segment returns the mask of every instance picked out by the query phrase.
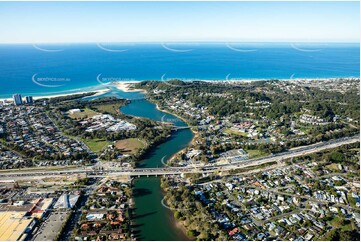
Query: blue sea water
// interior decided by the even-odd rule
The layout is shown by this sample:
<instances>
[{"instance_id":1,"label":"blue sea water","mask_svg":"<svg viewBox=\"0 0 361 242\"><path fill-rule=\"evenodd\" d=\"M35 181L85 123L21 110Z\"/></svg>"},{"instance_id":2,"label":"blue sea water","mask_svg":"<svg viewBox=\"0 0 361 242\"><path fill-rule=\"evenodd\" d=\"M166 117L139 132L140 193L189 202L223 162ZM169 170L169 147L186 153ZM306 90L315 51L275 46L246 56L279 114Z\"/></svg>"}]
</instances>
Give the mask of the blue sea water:
<instances>
[{"instance_id":1,"label":"blue sea water","mask_svg":"<svg viewBox=\"0 0 361 242\"><path fill-rule=\"evenodd\" d=\"M5 45L0 45L0 97L10 97L13 93L32 94L46 94L63 93L96 89L111 81L158 80L176 78L187 80L279 79L346 77L360 77L360 53L359 44L312 44L270 43L155 43L141 44L137 43L109 44L94 44L47 45L43 44Z\"/></svg>"}]
</instances>

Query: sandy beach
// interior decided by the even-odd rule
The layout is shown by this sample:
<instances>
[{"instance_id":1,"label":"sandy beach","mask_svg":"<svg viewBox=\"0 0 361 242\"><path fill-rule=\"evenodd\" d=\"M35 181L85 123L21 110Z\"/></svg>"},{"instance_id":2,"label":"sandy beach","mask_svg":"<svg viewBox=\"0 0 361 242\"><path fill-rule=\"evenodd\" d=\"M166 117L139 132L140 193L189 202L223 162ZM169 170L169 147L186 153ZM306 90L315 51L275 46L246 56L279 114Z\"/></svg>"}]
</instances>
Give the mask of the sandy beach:
<instances>
[{"instance_id":1,"label":"sandy beach","mask_svg":"<svg viewBox=\"0 0 361 242\"><path fill-rule=\"evenodd\" d=\"M66 96L79 94L83 94L91 92L96 92L92 97L98 96L103 94L109 91L109 89L105 88L107 89L103 89L90 91L77 92L71 93L62 94L44 95L40 96L36 95L33 96L33 99L36 100L42 99L45 98L50 98L61 97ZM13 101L13 98L11 97L9 98L0 98L0 101ZM23 99L25 96L26 95L23 95Z\"/></svg>"},{"instance_id":2,"label":"sandy beach","mask_svg":"<svg viewBox=\"0 0 361 242\"><path fill-rule=\"evenodd\" d=\"M92 97L98 96L103 94L109 91L109 88L103 88L103 89L84 91L80 91L71 93L61 94L39 95L32 95L34 100L45 98L50 98L59 97L77 94L82 94L90 92L97 92ZM135 89L133 85L142 81L132 81L122 82L116 81L112 83L118 90L125 92L139 92L146 93L146 91L142 89ZM209 82L217 84L221 83L224 84L228 83L229 84L242 84L260 81L269 81L273 79L240 79L220 80L214 79L216 80L196 80L203 82ZM341 79L359 79L354 77L350 77L346 78L306 78L284 79L277 79L283 81L298 82L296 81L329 81ZM12 96L7 98L0 98L0 101L13 101ZM24 97L27 95L21 95Z\"/></svg>"},{"instance_id":3,"label":"sandy beach","mask_svg":"<svg viewBox=\"0 0 361 242\"><path fill-rule=\"evenodd\" d=\"M62 94L39 95L32 95L34 100L37 100L45 98L51 98L67 96L72 95L80 94L84 94L90 92L96 92L92 97L100 96L100 95L104 94L109 91L109 88L103 88L103 89L84 91L80 91ZM136 89L132 88L132 85L139 82L140 81L131 81L127 82L114 82L114 86L119 90L125 92L142 92L144 93L145 91L141 89ZM9 97L7 98L0 98L0 102L5 101L9 102L13 101L13 97ZM22 95L23 98L28 95Z\"/></svg>"},{"instance_id":4,"label":"sandy beach","mask_svg":"<svg viewBox=\"0 0 361 242\"><path fill-rule=\"evenodd\" d=\"M143 92L144 94L145 90L132 88L135 83L139 83L141 81L130 81L128 82L116 82L115 85L117 89L122 91L125 92Z\"/></svg>"}]
</instances>

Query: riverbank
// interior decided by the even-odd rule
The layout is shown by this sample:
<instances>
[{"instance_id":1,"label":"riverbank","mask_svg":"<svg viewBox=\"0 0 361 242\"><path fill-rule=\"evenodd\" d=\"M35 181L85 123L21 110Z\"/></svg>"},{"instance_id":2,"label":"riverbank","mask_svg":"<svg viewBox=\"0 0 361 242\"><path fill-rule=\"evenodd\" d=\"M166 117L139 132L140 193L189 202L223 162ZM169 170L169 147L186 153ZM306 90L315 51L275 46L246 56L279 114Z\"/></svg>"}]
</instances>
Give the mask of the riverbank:
<instances>
[{"instance_id":1,"label":"riverbank","mask_svg":"<svg viewBox=\"0 0 361 242\"><path fill-rule=\"evenodd\" d=\"M193 143L195 139L197 136L198 132L194 131L192 128L192 127L186 119L176 114L170 112L170 111L162 109L159 107L158 103L155 103L156 107L159 111L167 113L171 115L175 116L180 119L189 126L191 131L193 135L193 137L189 144ZM183 152L190 146L187 146L169 158L169 161L173 160L178 154Z\"/></svg>"},{"instance_id":2,"label":"riverbank","mask_svg":"<svg viewBox=\"0 0 361 242\"><path fill-rule=\"evenodd\" d=\"M169 207L166 208L169 210L170 217L170 221L171 221L174 228L182 232L182 234L186 237L184 237L185 239L183 240L191 241L195 239L191 237L187 234L187 229L183 221L181 221L175 218L175 211L173 210ZM162 188L162 180L160 181L161 185L161 188L163 196L163 200L162 201L164 202L165 195L167 194L167 188Z\"/></svg>"},{"instance_id":3,"label":"riverbank","mask_svg":"<svg viewBox=\"0 0 361 242\"><path fill-rule=\"evenodd\" d=\"M147 100L148 102L153 103L158 111L163 112L176 117L182 121L188 126L190 127L190 131L192 132L193 136L192 140L188 143L190 144L193 143L195 139L197 136L197 132L195 131L191 128L192 126L190 125L188 120L183 117L182 117L177 114L171 112L171 111L160 108L159 103L153 100ZM143 93L147 93L147 91L143 89L130 89L129 86L137 82L122 82L117 85L118 90L120 88L122 88L123 93L124 92L132 92L136 90L137 90ZM170 160L174 159L175 156L183 151L189 147L187 146L171 156L169 159ZM119 88L118 87L119 84Z\"/></svg>"},{"instance_id":4,"label":"riverbank","mask_svg":"<svg viewBox=\"0 0 361 242\"><path fill-rule=\"evenodd\" d=\"M170 218L174 227L182 232L189 242L190 241L194 239L190 237L187 234L187 229L183 222L178 220L173 216L175 215L174 211L169 211L172 216ZM181 120L189 126L193 136L192 140L187 144L192 144L197 136L197 132L192 129L191 127L193 127L188 123L190 122L183 117L182 117L167 110L163 109L160 108L158 103L157 103L153 101L153 102L156 106L156 109L162 112L164 112L174 116L180 119ZM180 150L171 156L169 160L171 161L172 160L180 153L184 152L189 146L190 145L186 145L188 146ZM166 192L166 190L161 187L161 189L164 196ZM152 102L152 100L148 100L151 102Z\"/></svg>"},{"instance_id":5,"label":"riverbank","mask_svg":"<svg viewBox=\"0 0 361 242\"><path fill-rule=\"evenodd\" d=\"M163 191L160 186L160 177L141 177L135 179L132 186L134 199L133 226L133 233L137 240L176 241L189 240L184 231L174 218L174 214L167 208L162 206L161 200L164 198ZM171 157L187 146L193 140L193 133L187 129L176 131L164 142L151 149L136 165L138 168L151 168L164 166L161 162L164 157ZM177 119L168 112L161 112L154 104L147 100L143 100L139 102L132 102L121 108L122 113L129 115L148 118L157 121L161 121L165 114L170 115L170 118ZM185 125L183 121L180 125Z\"/></svg>"}]
</instances>

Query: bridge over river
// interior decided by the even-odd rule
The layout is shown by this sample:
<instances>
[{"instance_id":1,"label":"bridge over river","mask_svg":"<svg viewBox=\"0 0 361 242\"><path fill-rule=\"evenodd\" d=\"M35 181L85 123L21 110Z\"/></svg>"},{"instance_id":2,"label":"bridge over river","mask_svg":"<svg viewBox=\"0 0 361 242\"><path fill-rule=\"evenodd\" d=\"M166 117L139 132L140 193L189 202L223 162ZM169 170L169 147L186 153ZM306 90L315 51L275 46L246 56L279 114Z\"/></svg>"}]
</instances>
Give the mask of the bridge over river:
<instances>
[{"instance_id":1,"label":"bridge over river","mask_svg":"<svg viewBox=\"0 0 361 242\"><path fill-rule=\"evenodd\" d=\"M337 139L306 146L295 148L288 151L260 158L225 164L214 164L203 166L199 165L184 167L173 167L151 168L137 168L133 169L125 168L118 168L114 167L107 169L91 167L84 167L61 170L56 171L56 170L51 171L44 167L44 171L32 171L31 169L2 171L0 174L0 180L13 180L38 179L46 177L75 175L80 174L85 174L91 176L101 177L122 175L127 176L132 176L136 177L143 176L152 176L179 175L189 173L200 173L204 174L209 173L226 171L269 163L272 162L279 162L283 160L316 152L322 151L328 149L335 148L342 145L354 143L360 141L359 135Z\"/></svg>"}]
</instances>

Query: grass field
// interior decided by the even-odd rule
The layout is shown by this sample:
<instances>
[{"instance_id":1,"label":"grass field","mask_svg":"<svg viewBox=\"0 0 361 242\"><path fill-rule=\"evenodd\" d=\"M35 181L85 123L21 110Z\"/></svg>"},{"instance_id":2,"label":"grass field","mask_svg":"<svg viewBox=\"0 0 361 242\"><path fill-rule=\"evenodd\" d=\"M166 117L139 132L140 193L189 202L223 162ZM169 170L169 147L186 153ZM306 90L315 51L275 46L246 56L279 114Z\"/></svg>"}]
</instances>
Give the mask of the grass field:
<instances>
[{"instance_id":1,"label":"grass field","mask_svg":"<svg viewBox=\"0 0 361 242\"><path fill-rule=\"evenodd\" d=\"M92 118L90 117L92 117L99 114L99 113L92 110L88 108L84 108L86 109L81 109L81 111L82 112L76 113L69 114L69 117L73 119Z\"/></svg>"},{"instance_id":2,"label":"grass field","mask_svg":"<svg viewBox=\"0 0 361 242\"><path fill-rule=\"evenodd\" d=\"M331 225L335 228L339 228L343 231L349 231L353 229L355 229L354 223L352 221L348 220L348 223L343 225L341 222L343 219L340 217L336 216L330 221Z\"/></svg>"},{"instance_id":3,"label":"grass field","mask_svg":"<svg viewBox=\"0 0 361 242\"><path fill-rule=\"evenodd\" d=\"M337 229L341 229L340 230L341 233L346 231L350 231L356 229L358 230L355 225L353 221L352 220L348 220L346 224L342 224L342 222L340 221L344 220L343 218L336 215L330 222L331 225L333 230ZM325 235L318 239L320 241L325 241L329 240L328 235L331 232L325 234Z\"/></svg>"},{"instance_id":4,"label":"grass field","mask_svg":"<svg viewBox=\"0 0 361 242\"><path fill-rule=\"evenodd\" d=\"M339 167L338 169L338 164L334 163L328 165L325 167L333 171L340 171Z\"/></svg>"},{"instance_id":5,"label":"grass field","mask_svg":"<svg viewBox=\"0 0 361 242\"><path fill-rule=\"evenodd\" d=\"M250 158L256 158L263 157L269 155L269 153L259 150L246 150L249 155Z\"/></svg>"},{"instance_id":6,"label":"grass field","mask_svg":"<svg viewBox=\"0 0 361 242\"><path fill-rule=\"evenodd\" d=\"M132 154L136 153L139 149L144 147L144 143L138 139L134 138L128 138L130 139L126 139L117 141L115 145L117 149L122 150L127 154Z\"/></svg>"},{"instance_id":7,"label":"grass field","mask_svg":"<svg viewBox=\"0 0 361 242\"><path fill-rule=\"evenodd\" d=\"M230 129L226 129L225 131L224 129L224 133L230 134L232 135L236 135L240 136L247 137L247 133L234 130Z\"/></svg>"},{"instance_id":8,"label":"grass field","mask_svg":"<svg viewBox=\"0 0 361 242\"><path fill-rule=\"evenodd\" d=\"M81 140L94 152L96 152L96 153L104 149L107 145L111 144L112 143L108 141L103 139L85 139Z\"/></svg>"},{"instance_id":9,"label":"grass field","mask_svg":"<svg viewBox=\"0 0 361 242\"><path fill-rule=\"evenodd\" d=\"M93 105L92 107L99 111L99 112L112 114L114 115L119 114L119 110L121 106L120 102L119 104L109 104Z\"/></svg>"}]
</instances>

